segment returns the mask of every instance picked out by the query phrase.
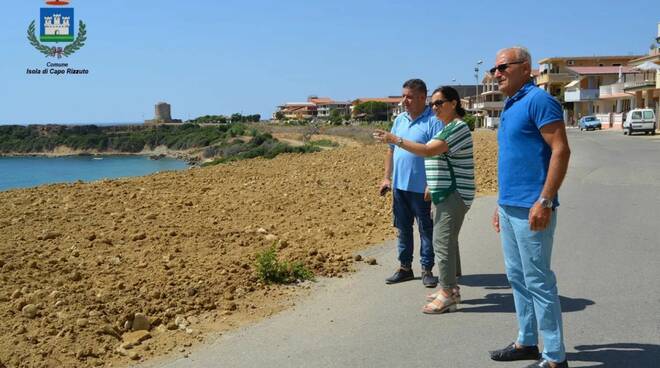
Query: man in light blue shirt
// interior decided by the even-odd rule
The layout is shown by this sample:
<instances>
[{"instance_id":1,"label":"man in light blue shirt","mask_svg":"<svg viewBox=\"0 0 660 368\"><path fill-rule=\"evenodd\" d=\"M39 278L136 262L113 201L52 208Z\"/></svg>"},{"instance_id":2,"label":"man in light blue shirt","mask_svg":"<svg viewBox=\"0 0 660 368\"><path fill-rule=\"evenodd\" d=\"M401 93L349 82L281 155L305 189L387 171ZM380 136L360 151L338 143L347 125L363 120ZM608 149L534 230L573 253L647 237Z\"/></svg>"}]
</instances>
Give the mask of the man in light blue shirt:
<instances>
[{"instance_id":1,"label":"man in light blue shirt","mask_svg":"<svg viewBox=\"0 0 660 368\"><path fill-rule=\"evenodd\" d=\"M385 175L380 187L381 195L389 189L393 189L393 206L394 224L398 231L398 257L400 266L393 276L386 279L386 283L392 284L415 279L412 269L413 253L413 221L417 220L420 236L420 261L422 269L422 281L425 287L436 287L438 278L433 277L432 270L434 263L434 254L432 246L432 234L433 224L430 215L430 197L425 197L426 181L424 159L394 145L390 145L386 155L385 164ZM403 102L406 112L397 116L391 129L391 133L403 139L425 144L429 141L441 130L443 125L435 116L431 108L426 105L427 89L425 83L419 79L410 79L403 84Z\"/></svg>"}]
</instances>

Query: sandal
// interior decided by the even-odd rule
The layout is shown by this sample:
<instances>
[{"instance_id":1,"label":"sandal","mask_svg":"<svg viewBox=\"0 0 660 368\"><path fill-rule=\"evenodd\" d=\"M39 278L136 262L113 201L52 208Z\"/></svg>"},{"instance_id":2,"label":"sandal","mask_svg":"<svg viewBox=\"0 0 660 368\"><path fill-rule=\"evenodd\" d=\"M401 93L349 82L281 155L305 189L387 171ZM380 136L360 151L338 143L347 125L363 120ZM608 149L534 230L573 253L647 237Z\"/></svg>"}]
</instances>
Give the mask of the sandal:
<instances>
[{"instance_id":1,"label":"sandal","mask_svg":"<svg viewBox=\"0 0 660 368\"><path fill-rule=\"evenodd\" d=\"M448 312L455 312L457 309L457 304L453 296L448 297L444 296L440 291L437 297L431 302L425 305L422 312L426 314L440 314Z\"/></svg>"},{"instance_id":2,"label":"sandal","mask_svg":"<svg viewBox=\"0 0 660 368\"><path fill-rule=\"evenodd\" d=\"M452 289L452 297L457 305L461 303L460 287L457 287ZM426 299L427 302L431 302L435 300L440 294L441 290L439 290L435 292L430 294L427 294Z\"/></svg>"}]
</instances>

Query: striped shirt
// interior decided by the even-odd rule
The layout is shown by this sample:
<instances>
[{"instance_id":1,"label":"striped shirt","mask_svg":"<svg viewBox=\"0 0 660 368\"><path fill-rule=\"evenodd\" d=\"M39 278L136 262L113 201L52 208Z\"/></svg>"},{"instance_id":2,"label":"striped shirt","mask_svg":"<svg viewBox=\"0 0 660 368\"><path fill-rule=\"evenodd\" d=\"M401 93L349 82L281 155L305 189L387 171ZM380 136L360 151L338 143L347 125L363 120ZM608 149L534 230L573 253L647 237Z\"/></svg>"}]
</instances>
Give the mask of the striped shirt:
<instances>
[{"instance_id":1,"label":"striped shirt","mask_svg":"<svg viewBox=\"0 0 660 368\"><path fill-rule=\"evenodd\" d=\"M432 140L444 140L448 146L448 151L442 155L425 158L425 169L428 187L434 204L438 204L443 200L454 190L458 191L467 207L470 207L474 198L476 189L474 175L473 140L468 125L464 122L457 119L445 126Z\"/></svg>"}]
</instances>

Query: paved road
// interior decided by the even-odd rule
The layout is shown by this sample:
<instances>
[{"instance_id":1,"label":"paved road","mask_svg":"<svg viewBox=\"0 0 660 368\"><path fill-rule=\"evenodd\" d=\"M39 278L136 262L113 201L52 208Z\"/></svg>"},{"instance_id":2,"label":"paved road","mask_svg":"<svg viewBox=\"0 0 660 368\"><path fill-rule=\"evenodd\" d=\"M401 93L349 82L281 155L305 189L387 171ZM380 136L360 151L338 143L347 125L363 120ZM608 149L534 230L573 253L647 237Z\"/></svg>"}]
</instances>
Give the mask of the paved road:
<instances>
[{"instance_id":1,"label":"paved road","mask_svg":"<svg viewBox=\"0 0 660 368\"><path fill-rule=\"evenodd\" d=\"M491 362L485 351L506 345L516 337L516 326L511 293L506 281L498 239L488 225L495 202L495 197L482 197L477 200L469 213L461 235L462 256L465 275L461 280L464 303L458 313L431 316L420 313L426 290L418 280L388 287L383 281L397 265L393 241L368 250L379 259L380 266L364 266L361 271L345 279L325 280L316 285L316 291L293 309L253 326L230 333L192 353L189 358L176 359L159 365L164 368L187 367L368 367L521 367L525 364ZM613 132L581 132L571 129L569 136L573 151L570 171L560 194L561 205L553 262L558 278L564 318L568 356L572 367L660 367L660 137L640 136L629 137Z\"/></svg>"}]
</instances>

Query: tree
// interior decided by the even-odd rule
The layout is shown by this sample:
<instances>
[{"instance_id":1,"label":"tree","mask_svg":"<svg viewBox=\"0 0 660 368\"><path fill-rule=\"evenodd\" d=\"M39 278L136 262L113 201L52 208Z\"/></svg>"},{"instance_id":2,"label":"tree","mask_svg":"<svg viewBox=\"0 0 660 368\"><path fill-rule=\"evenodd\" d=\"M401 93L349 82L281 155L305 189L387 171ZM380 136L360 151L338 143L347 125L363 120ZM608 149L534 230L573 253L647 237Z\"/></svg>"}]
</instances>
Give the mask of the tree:
<instances>
[{"instance_id":1,"label":"tree","mask_svg":"<svg viewBox=\"0 0 660 368\"><path fill-rule=\"evenodd\" d=\"M366 102L357 104L354 109L354 113L357 117L361 117L362 120L371 121L382 121L387 120L388 112L388 107L387 103L378 101L370 101Z\"/></svg>"},{"instance_id":2,"label":"tree","mask_svg":"<svg viewBox=\"0 0 660 368\"><path fill-rule=\"evenodd\" d=\"M243 117L240 113L235 113L233 114L232 114L230 119L232 123L241 122Z\"/></svg>"},{"instance_id":3,"label":"tree","mask_svg":"<svg viewBox=\"0 0 660 368\"><path fill-rule=\"evenodd\" d=\"M330 110L329 117L329 121L334 125L340 125L344 120L344 118L340 110L334 108Z\"/></svg>"},{"instance_id":4,"label":"tree","mask_svg":"<svg viewBox=\"0 0 660 368\"><path fill-rule=\"evenodd\" d=\"M281 111L277 111L275 114L275 119L278 120L284 120L285 118L285 114Z\"/></svg>"},{"instance_id":5,"label":"tree","mask_svg":"<svg viewBox=\"0 0 660 368\"><path fill-rule=\"evenodd\" d=\"M474 115L470 114L466 114L462 119L468 126L471 131L473 131L475 128L476 118Z\"/></svg>"}]
</instances>

